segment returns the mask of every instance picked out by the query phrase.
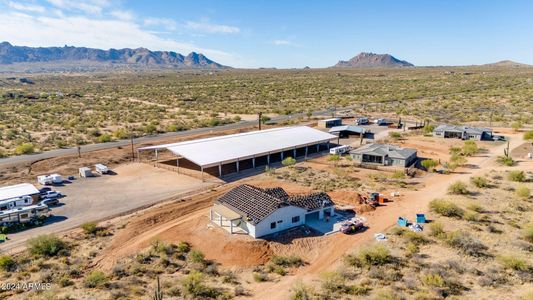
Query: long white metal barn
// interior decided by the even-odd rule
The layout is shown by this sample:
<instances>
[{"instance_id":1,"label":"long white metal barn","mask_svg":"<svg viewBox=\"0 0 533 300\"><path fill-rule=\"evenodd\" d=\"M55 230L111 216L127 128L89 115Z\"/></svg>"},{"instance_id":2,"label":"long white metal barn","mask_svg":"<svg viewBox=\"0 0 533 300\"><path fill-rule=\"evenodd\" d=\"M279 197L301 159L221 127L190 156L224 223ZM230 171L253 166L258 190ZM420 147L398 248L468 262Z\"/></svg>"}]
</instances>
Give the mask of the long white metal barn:
<instances>
[{"instance_id":1,"label":"long white metal barn","mask_svg":"<svg viewBox=\"0 0 533 300\"><path fill-rule=\"evenodd\" d=\"M302 157L328 149L330 140L338 138L336 136L307 126L295 126L291 127L284 127L201 139L139 148L138 152L150 150L155 151L156 161L160 150L168 150L176 156L176 166L180 167L180 160L185 160L199 167L199 171L203 172L209 169L213 173L220 176L246 169L281 161L286 157ZM229 171L223 172L225 166L232 166Z\"/></svg>"}]
</instances>

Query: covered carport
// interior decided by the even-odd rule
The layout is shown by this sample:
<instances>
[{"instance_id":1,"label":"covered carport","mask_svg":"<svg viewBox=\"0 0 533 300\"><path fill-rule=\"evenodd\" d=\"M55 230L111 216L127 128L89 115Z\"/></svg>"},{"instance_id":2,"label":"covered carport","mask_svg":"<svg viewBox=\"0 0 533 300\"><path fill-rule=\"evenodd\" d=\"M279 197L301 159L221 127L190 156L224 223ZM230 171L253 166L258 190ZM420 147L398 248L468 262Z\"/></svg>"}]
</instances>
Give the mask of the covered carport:
<instances>
[{"instance_id":1,"label":"covered carport","mask_svg":"<svg viewBox=\"0 0 533 300\"><path fill-rule=\"evenodd\" d=\"M273 163L279 162L288 157L306 157L311 153L315 153L325 149L329 149L329 142L337 136L306 126L296 126L292 127L284 127L265 130L194 140L177 143L139 148L138 152L150 150L155 151L155 157L157 161L159 151L168 150L176 156L175 164L179 171L180 161L193 164L195 169L199 170L202 174L207 171L211 174L216 173L219 177L247 169L254 169L259 166L269 165Z\"/></svg>"},{"instance_id":2,"label":"covered carport","mask_svg":"<svg viewBox=\"0 0 533 300\"><path fill-rule=\"evenodd\" d=\"M236 212L224 206L225 205L216 204L211 208L209 218L210 216L210 221L218 223L219 227L225 228L229 227L229 232L233 234L237 231L242 231L247 232L244 226L239 226L242 224L241 219L242 221L242 216ZM235 226L238 229L234 230Z\"/></svg>"}]
</instances>

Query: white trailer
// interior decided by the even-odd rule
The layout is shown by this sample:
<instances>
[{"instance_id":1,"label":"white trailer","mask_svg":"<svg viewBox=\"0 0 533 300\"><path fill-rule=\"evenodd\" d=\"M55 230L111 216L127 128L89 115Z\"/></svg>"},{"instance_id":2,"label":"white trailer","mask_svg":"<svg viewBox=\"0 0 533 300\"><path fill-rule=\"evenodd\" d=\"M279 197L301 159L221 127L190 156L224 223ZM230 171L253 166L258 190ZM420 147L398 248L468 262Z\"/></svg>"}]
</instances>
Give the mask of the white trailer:
<instances>
[{"instance_id":1,"label":"white trailer","mask_svg":"<svg viewBox=\"0 0 533 300\"><path fill-rule=\"evenodd\" d=\"M19 207L28 206L33 204L33 198L30 196L21 196L23 197L19 197L0 201L0 211L4 211L13 209Z\"/></svg>"},{"instance_id":2,"label":"white trailer","mask_svg":"<svg viewBox=\"0 0 533 300\"><path fill-rule=\"evenodd\" d=\"M46 205L33 205L29 206L16 208L9 210L4 211L0 211L0 225L9 225L19 223L26 223L39 218L40 217L48 217L50 210Z\"/></svg>"},{"instance_id":3,"label":"white trailer","mask_svg":"<svg viewBox=\"0 0 533 300\"><path fill-rule=\"evenodd\" d=\"M330 149L330 154L335 155L341 155L350 151L351 149L352 148L348 145L340 145L342 146L335 147Z\"/></svg>"},{"instance_id":4,"label":"white trailer","mask_svg":"<svg viewBox=\"0 0 533 300\"><path fill-rule=\"evenodd\" d=\"M63 179L61 175L56 173L50 175L53 184L61 184L63 183Z\"/></svg>"},{"instance_id":5,"label":"white trailer","mask_svg":"<svg viewBox=\"0 0 533 300\"><path fill-rule=\"evenodd\" d=\"M100 174L107 174L109 172L109 168L106 166L102 164L96 164L95 167L96 172Z\"/></svg>"},{"instance_id":6,"label":"white trailer","mask_svg":"<svg viewBox=\"0 0 533 300\"><path fill-rule=\"evenodd\" d=\"M81 167L83 168L79 168L79 176L82 178L92 177L93 175L93 174L90 168L86 167Z\"/></svg>"},{"instance_id":7,"label":"white trailer","mask_svg":"<svg viewBox=\"0 0 533 300\"><path fill-rule=\"evenodd\" d=\"M47 175L41 175L37 177L37 179L38 183L42 185L51 185L53 184L53 180L52 180L51 176Z\"/></svg>"}]
</instances>

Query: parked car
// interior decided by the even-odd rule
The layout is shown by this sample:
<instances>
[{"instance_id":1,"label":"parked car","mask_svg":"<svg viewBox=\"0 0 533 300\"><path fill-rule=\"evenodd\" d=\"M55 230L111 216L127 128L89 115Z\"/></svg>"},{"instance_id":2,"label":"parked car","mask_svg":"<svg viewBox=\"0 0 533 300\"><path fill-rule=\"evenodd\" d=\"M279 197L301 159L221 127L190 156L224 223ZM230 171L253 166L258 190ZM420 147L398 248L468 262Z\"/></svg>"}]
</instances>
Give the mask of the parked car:
<instances>
[{"instance_id":1,"label":"parked car","mask_svg":"<svg viewBox=\"0 0 533 300\"><path fill-rule=\"evenodd\" d=\"M58 205L59 204L59 200L56 198L47 198L49 199L45 199L39 202L39 204L43 204L49 207L52 206Z\"/></svg>"},{"instance_id":2,"label":"parked car","mask_svg":"<svg viewBox=\"0 0 533 300\"><path fill-rule=\"evenodd\" d=\"M48 191L49 192L53 190L49 187L44 187L40 189L39 188L39 192L41 196L45 195Z\"/></svg>"},{"instance_id":3,"label":"parked car","mask_svg":"<svg viewBox=\"0 0 533 300\"><path fill-rule=\"evenodd\" d=\"M42 195L41 194L41 198L44 199L51 199L55 198L55 199L63 197L63 196L60 192L56 191L49 191Z\"/></svg>"}]
</instances>

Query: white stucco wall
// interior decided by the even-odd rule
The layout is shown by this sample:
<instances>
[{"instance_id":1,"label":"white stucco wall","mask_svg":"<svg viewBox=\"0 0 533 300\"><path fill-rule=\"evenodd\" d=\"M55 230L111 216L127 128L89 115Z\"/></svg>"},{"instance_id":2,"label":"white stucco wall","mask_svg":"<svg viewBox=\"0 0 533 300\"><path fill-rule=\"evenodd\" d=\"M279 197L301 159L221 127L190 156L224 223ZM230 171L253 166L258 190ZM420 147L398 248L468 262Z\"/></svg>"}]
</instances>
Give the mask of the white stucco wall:
<instances>
[{"instance_id":1,"label":"white stucco wall","mask_svg":"<svg viewBox=\"0 0 533 300\"><path fill-rule=\"evenodd\" d=\"M247 228L251 236L259 237L277 232L305 224L305 218L306 210L298 207L292 206L286 206L288 207L283 207L277 210L268 216L255 226L251 224L247 223ZM298 223L292 223L292 218L299 215L300 219ZM271 223L276 221L276 228L271 230ZM277 221L281 221L280 223Z\"/></svg>"}]
</instances>

